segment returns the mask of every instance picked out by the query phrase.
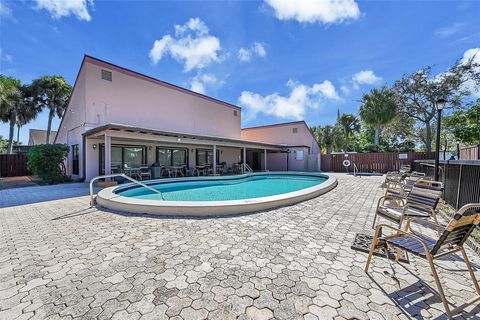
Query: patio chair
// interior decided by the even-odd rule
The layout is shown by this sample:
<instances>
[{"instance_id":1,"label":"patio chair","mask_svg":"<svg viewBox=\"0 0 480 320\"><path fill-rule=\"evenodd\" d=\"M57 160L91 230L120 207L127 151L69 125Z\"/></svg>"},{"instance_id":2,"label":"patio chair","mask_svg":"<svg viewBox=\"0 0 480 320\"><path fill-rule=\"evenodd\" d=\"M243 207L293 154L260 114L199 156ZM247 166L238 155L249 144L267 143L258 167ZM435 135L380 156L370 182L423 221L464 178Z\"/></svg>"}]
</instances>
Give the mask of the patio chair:
<instances>
[{"instance_id":1,"label":"patio chair","mask_svg":"<svg viewBox=\"0 0 480 320\"><path fill-rule=\"evenodd\" d=\"M446 313L449 318L466 307L480 301L480 287L465 251L463 245L474 229L478 227L480 223L480 203L466 204L456 213L447 226L438 238L434 239L411 229L411 224L418 219L413 218L409 219L404 230L386 225L379 225L377 226L365 268L365 272L368 272L372 257L376 248L380 246L385 246L389 249L398 250L397 255L397 263L401 252L407 252L427 260L430 266L440 297L445 308ZM466 264L469 273L472 279L477 295L473 298L451 311L447 300L434 264L434 260L457 252L460 251ZM394 231L393 235L382 236L382 230L387 229ZM420 222L424 224L425 220Z\"/></svg>"},{"instance_id":2,"label":"patio chair","mask_svg":"<svg viewBox=\"0 0 480 320\"><path fill-rule=\"evenodd\" d=\"M410 217L414 217L426 219L432 217L438 226L438 221L436 215L436 207L442 195L442 190L432 189L421 186L414 186L407 196L388 194L380 198L378 202L373 222L372 228L375 228L376 220L381 217L397 223L400 228L405 218Z\"/></svg>"},{"instance_id":3,"label":"patio chair","mask_svg":"<svg viewBox=\"0 0 480 320\"><path fill-rule=\"evenodd\" d=\"M144 178L149 179L152 177L150 168L146 165L144 166L140 166L140 173L139 173L141 180L144 180Z\"/></svg>"}]
</instances>

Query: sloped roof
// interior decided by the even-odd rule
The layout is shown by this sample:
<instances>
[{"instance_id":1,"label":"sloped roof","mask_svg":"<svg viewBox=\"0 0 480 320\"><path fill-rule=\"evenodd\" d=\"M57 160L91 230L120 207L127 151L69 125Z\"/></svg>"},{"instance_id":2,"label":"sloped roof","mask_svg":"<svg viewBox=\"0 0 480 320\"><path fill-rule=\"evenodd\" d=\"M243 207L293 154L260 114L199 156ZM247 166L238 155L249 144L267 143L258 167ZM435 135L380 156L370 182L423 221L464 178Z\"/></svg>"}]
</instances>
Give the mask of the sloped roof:
<instances>
[{"instance_id":1,"label":"sloped roof","mask_svg":"<svg viewBox=\"0 0 480 320\"><path fill-rule=\"evenodd\" d=\"M47 130L35 129L30 129L29 132L29 140L28 145L34 145L45 144L46 142ZM55 140L57 133L57 131L51 131L50 136L50 143L53 144Z\"/></svg>"}]
</instances>

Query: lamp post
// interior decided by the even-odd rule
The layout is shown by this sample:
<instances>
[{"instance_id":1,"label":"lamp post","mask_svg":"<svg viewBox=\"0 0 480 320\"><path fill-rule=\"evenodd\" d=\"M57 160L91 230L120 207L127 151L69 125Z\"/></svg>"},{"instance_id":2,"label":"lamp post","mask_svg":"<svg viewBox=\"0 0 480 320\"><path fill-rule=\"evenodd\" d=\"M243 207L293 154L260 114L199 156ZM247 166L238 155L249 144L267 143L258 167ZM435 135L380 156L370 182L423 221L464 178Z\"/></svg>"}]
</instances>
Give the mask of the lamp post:
<instances>
[{"instance_id":1,"label":"lamp post","mask_svg":"<svg viewBox=\"0 0 480 320\"><path fill-rule=\"evenodd\" d=\"M441 119L441 113L447 102L445 99L441 98L436 101L437 117L437 125L436 140L435 161L435 173L434 180L437 181L439 180L439 157L440 141Z\"/></svg>"}]
</instances>

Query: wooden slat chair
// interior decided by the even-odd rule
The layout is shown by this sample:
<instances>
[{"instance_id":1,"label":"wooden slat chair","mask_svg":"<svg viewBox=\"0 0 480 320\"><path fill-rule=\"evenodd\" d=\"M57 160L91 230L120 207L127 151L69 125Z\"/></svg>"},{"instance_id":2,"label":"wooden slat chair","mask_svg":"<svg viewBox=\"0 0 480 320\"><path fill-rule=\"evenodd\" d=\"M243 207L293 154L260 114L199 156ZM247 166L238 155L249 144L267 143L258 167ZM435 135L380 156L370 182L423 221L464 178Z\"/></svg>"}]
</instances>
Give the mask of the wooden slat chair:
<instances>
[{"instance_id":1,"label":"wooden slat chair","mask_svg":"<svg viewBox=\"0 0 480 320\"><path fill-rule=\"evenodd\" d=\"M372 226L374 229L378 218L384 218L390 221L397 223L400 228L405 218L409 217L428 218L433 218L438 226L438 222L435 211L438 203L442 195L443 185L439 188L431 188L426 185L415 185L407 195L390 193L380 198L378 202Z\"/></svg>"},{"instance_id":2,"label":"wooden slat chair","mask_svg":"<svg viewBox=\"0 0 480 320\"><path fill-rule=\"evenodd\" d=\"M462 310L466 307L480 301L480 287L473 270L470 262L463 247L464 243L473 231L480 223L480 203L466 204L456 213L447 226L438 238L434 239L415 231L411 227L411 223L419 219L413 218L409 219L404 230L386 225L378 225L376 229L374 237L365 268L365 272L368 272L369 267L375 249L379 246L386 246L387 248L397 250L397 263L402 251L413 254L428 261L440 296L448 317L450 318L455 314ZM465 303L451 311L434 264L434 260L460 251L467 266L468 271L472 279L477 295ZM382 230L386 229L395 231L392 235L382 236ZM424 224L425 220L420 222Z\"/></svg>"}]
</instances>

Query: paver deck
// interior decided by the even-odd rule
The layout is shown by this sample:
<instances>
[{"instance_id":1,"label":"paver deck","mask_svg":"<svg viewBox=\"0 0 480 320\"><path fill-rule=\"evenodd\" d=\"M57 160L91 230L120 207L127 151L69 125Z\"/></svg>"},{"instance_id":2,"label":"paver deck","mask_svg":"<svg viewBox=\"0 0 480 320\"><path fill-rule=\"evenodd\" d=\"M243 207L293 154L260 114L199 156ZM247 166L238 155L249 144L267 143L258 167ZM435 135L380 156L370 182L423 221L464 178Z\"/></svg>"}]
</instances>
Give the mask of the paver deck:
<instances>
[{"instance_id":1,"label":"paver deck","mask_svg":"<svg viewBox=\"0 0 480 320\"><path fill-rule=\"evenodd\" d=\"M368 275L363 272L367 254L351 250L350 246L356 232L372 232L371 223L377 200L382 194L381 177L356 178L338 174L339 184L337 188L322 196L296 205L250 215L215 219L171 219L124 215L88 207L87 185L79 184L26 188L0 191L0 254L0 319L90 318L173 319L372 319L443 318L443 307L438 296L427 288L435 288L428 266L423 260L412 258L409 266L394 265L399 283L383 272L391 270L386 259L374 258L373 267ZM447 295L453 302L460 303L475 295L462 261L439 261L439 273L444 282ZM458 318L479 319L480 309L470 308ZM474 268L478 270L480 259L469 252Z\"/></svg>"}]
</instances>

